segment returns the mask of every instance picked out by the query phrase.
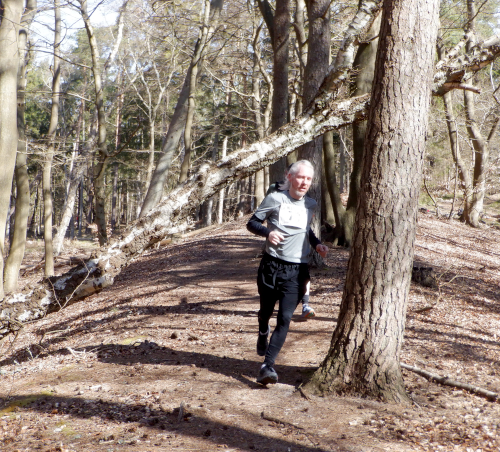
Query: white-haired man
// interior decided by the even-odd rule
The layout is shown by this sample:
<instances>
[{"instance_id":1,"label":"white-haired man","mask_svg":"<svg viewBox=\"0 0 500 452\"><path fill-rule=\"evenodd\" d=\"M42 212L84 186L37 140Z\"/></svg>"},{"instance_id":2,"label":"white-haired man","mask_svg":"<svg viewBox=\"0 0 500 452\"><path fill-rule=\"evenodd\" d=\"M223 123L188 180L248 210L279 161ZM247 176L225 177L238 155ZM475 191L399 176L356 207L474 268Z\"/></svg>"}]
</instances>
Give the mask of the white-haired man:
<instances>
[{"instance_id":1,"label":"white-haired man","mask_svg":"<svg viewBox=\"0 0 500 452\"><path fill-rule=\"evenodd\" d=\"M247 224L248 231L266 238L266 250L259 266L257 283L260 297L260 308L258 316L259 326L259 334L257 342L257 354L265 357L256 381L264 385L277 383L278 377L273 365L285 341L293 313L306 291L306 286L309 279L308 261L311 247L323 257L327 256L328 248L320 242L311 229L310 225L317 207L316 201L306 195L311 185L315 170L308 160L300 160L291 166L287 175L285 190L268 194ZM268 342L268 338L270 331L269 323L277 300L279 304L276 326ZM262 224L267 220L267 228Z\"/></svg>"}]
</instances>

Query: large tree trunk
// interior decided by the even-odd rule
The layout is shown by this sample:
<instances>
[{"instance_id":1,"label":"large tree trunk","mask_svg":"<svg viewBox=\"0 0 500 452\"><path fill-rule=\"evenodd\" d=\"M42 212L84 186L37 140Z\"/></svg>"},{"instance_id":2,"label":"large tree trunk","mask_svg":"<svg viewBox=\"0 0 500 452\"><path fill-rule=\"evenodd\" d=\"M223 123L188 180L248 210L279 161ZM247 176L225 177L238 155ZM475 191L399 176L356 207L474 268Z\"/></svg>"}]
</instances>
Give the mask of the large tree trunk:
<instances>
[{"instance_id":1,"label":"large tree trunk","mask_svg":"<svg viewBox=\"0 0 500 452\"><path fill-rule=\"evenodd\" d=\"M352 248L338 323L326 358L309 383L309 387L327 391L342 391L368 395L390 401L405 402L409 400L405 392L398 356L402 345L413 256L418 198L422 173L428 112L431 94L432 68L438 25L439 0L387 0L384 4L377 61L367 129L361 191Z\"/></svg>"},{"instance_id":2,"label":"large tree trunk","mask_svg":"<svg viewBox=\"0 0 500 452\"><path fill-rule=\"evenodd\" d=\"M0 159L2 163L0 173L0 300L4 299L4 288L3 281L5 246L5 236L7 216L9 209L13 174L15 165L18 137L16 120L17 102L16 90L17 86L17 75L19 63L19 57L17 40L20 21L24 2L20 0L3 0L0 27Z\"/></svg>"},{"instance_id":3,"label":"large tree trunk","mask_svg":"<svg viewBox=\"0 0 500 452\"><path fill-rule=\"evenodd\" d=\"M4 288L6 293L17 290L19 271L25 250L30 201L30 187L27 166L27 156L25 110L25 91L27 79L26 77L28 56L27 51L27 41L29 29L36 11L36 0L30 0L27 4L21 22L21 27L19 31L19 65L17 83L17 120L18 140L15 173L17 191L13 234L9 252L4 271Z\"/></svg>"}]
</instances>

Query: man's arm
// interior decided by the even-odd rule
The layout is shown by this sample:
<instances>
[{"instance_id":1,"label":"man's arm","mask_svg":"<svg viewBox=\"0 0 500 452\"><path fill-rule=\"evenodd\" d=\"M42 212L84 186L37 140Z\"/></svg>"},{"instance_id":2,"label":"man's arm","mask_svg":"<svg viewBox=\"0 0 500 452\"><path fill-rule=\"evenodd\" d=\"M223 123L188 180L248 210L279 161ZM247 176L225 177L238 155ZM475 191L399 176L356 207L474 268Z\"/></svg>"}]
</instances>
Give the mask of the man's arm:
<instances>
[{"instance_id":1,"label":"man's arm","mask_svg":"<svg viewBox=\"0 0 500 452\"><path fill-rule=\"evenodd\" d=\"M271 231L267 227L263 225L263 220L261 220L254 214L250 219L247 224L247 230L252 233L266 238L268 237Z\"/></svg>"},{"instance_id":2,"label":"man's arm","mask_svg":"<svg viewBox=\"0 0 500 452\"><path fill-rule=\"evenodd\" d=\"M272 231L263 225L263 220L261 220L254 214L250 219L247 224L247 230L257 235L267 238L271 244L276 245L284 239L283 235L277 231Z\"/></svg>"},{"instance_id":3,"label":"man's arm","mask_svg":"<svg viewBox=\"0 0 500 452\"><path fill-rule=\"evenodd\" d=\"M325 258L328 252L328 247L322 244L321 243L321 242L316 236L311 228L310 227L308 236L309 238L309 242L313 249L315 249L321 257Z\"/></svg>"}]
</instances>

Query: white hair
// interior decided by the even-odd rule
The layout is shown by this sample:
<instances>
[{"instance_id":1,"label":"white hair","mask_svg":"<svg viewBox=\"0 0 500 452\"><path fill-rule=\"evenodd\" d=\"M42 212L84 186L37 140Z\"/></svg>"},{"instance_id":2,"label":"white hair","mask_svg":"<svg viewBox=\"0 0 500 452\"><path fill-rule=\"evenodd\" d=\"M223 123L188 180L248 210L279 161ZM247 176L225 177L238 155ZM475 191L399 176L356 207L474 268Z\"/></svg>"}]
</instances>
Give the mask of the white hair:
<instances>
[{"instance_id":1,"label":"white hair","mask_svg":"<svg viewBox=\"0 0 500 452\"><path fill-rule=\"evenodd\" d=\"M299 160L292 164L288 168L285 176L285 180L283 184L281 184L281 190L288 190L290 187L290 182L287 178L288 174L296 174L298 171L300 166L303 166L312 169L314 173L314 168L310 161L303 159L304 160Z\"/></svg>"}]
</instances>

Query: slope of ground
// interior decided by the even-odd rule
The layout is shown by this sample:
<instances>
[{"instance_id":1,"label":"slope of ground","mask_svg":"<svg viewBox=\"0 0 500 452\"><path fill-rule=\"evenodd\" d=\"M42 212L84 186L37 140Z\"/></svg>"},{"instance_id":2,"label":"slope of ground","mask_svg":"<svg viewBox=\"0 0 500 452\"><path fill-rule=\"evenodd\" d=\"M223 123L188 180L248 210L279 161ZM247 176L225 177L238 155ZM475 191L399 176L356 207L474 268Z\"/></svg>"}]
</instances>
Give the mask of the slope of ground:
<instances>
[{"instance_id":1,"label":"slope of ground","mask_svg":"<svg viewBox=\"0 0 500 452\"><path fill-rule=\"evenodd\" d=\"M315 319L305 322L294 321L276 367L280 379L279 384L265 388L254 383L261 360L255 353L258 301L255 280L262 240L247 233L244 220L213 227L168 246L152 250L130 265L111 288L25 327L17 337L8 337L0 345L0 450L5 451L202 451L206 450L229 451L496 451L500 450L500 405L456 388L434 384L413 373L404 371L407 388L415 403L411 406L398 406L365 399L311 396L298 389L320 363L328 348L342 294L349 251L331 246L326 268L313 270L311 302L318 314ZM433 288L412 284L402 361L439 375L500 392L500 303L498 291L500 280L500 231L493 229L472 230L456 222L439 221L427 214L420 214L415 261L423 267L432 267L437 281Z\"/></svg>"}]
</instances>

